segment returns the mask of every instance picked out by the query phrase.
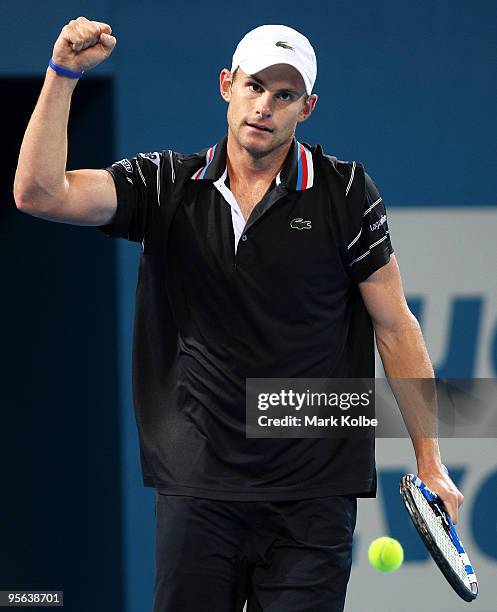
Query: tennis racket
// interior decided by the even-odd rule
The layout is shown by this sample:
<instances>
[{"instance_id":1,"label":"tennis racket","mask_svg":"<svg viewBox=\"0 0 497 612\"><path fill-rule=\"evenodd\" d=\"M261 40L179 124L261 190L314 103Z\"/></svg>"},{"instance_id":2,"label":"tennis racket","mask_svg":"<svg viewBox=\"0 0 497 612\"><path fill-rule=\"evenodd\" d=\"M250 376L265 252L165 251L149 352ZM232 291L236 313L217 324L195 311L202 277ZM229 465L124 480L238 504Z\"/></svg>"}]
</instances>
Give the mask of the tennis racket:
<instances>
[{"instance_id":1,"label":"tennis racket","mask_svg":"<svg viewBox=\"0 0 497 612\"><path fill-rule=\"evenodd\" d=\"M478 584L472 565L441 498L430 490L418 477L412 474L407 474L400 481L400 493L414 525L436 563L455 592L464 600L468 602L474 600L478 593Z\"/></svg>"}]
</instances>

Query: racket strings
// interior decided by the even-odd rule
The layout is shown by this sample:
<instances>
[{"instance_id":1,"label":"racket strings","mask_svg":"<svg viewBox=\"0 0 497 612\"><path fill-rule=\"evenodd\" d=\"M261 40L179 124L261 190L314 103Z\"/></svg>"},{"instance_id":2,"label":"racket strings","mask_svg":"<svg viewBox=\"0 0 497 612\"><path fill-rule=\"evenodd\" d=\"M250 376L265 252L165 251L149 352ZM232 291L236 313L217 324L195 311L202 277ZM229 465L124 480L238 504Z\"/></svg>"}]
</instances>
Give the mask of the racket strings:
<instances>
[{"instance_id":1,"label":"racket strings","mask_svg":"<svg viewBox=\"0 0 497 612\"><path fill-rule=\"evenodd\" d=\"M466 569L465 564L460 555L452 540L448 534L443 524L443 519L435 513L431 506L417 486L411 486L410 488L419 511L441 552L461 580L465 584L470 588L470 581Z\"/></svg>"}]
</instances>

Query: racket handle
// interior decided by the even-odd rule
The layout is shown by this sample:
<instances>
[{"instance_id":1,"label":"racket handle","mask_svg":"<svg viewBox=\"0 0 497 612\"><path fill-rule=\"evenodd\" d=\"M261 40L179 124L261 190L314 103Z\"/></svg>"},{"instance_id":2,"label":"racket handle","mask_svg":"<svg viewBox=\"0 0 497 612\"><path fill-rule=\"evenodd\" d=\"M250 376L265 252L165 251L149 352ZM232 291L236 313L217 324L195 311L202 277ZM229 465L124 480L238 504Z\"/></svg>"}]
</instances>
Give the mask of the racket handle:
<instances>
[{"instance_id":1,"label":"racket handle","mask_svg":"<svg viewBox=\"0 0 497 612\"><path fill-rule=\"evenodd\" d=\"M449 472L447 468L443 463L442 466L442 467L446 474L449 475Z\"/></svg>"}]
</instances>

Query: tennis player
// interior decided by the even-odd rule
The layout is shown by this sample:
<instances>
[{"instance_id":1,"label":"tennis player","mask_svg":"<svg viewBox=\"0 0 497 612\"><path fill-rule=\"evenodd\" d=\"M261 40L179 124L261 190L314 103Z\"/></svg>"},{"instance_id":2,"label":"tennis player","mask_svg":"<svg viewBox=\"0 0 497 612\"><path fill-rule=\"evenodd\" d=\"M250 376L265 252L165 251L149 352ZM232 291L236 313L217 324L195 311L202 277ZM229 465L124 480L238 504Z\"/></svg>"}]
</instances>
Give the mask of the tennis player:
<instances>
[{"instance_id":1,"label":"tennis player","mask_svg":"<svg viewBox=\"0 0 497 612\"><path fill-rule=\"evenodd\" d=\"M81 75L108 58L116 44L110 25L80 17L64 26L55 44L43 87L22 143L14 187L16 204L24 213L59 222L95 226L107 236L124 238L142 244L136 300L133 358L133 384L144 484L156 488L156 576L154 612L232 612L246 607L251 612L337 612L343 610L349 576L358 497L376 496L374 438L247 438L245 434L245 382L247 378L325 378L374 377L374 336L388 378L433 378L433 371L419 326L406 303L381 196L361 163L342 161L296 139L295 128L313 114L318 98L314 90L317 68L315 52L306 36L282 25L263 25L245 35L234 52L230 69L220 70L219 93L227 105L227 135L194 154L184 156L171 150L145 152L100 169L66 170L67 126L72 94ZM455 521L463 497L442 468L437 438L413 438L420 479L441 496Z\"/></svg>"}]
</instances>

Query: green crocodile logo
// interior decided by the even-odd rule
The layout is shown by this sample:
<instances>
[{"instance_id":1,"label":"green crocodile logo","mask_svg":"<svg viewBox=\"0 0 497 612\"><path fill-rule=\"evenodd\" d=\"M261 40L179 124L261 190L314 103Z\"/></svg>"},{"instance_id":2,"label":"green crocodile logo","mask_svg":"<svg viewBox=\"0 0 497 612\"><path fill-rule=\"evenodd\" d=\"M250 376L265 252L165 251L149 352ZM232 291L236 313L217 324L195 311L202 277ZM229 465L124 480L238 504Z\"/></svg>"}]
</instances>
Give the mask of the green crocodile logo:
<instances>
[{"instance_id":1,"label":"green crocodile logo","mask_svg":"<svg viewBox=\"0 0 497 612\"><path fill-rule=\"evenodd\" d=\"M291 220L290 226L291 228L301 230L306 229L310 229L312 228L310 220L304 220L301 218L296 218Z\"/></svg>"},{"instance_id":2,"label":"green crocodile logo","mask_svg":"<svg viewBox=\"0 0 497 612\"><path fill-rule=\"evenodd\" d=\"M279 41L275 43L275 46L294 51L294 48L284 41Z\"/></svg>"}]
</instances>

